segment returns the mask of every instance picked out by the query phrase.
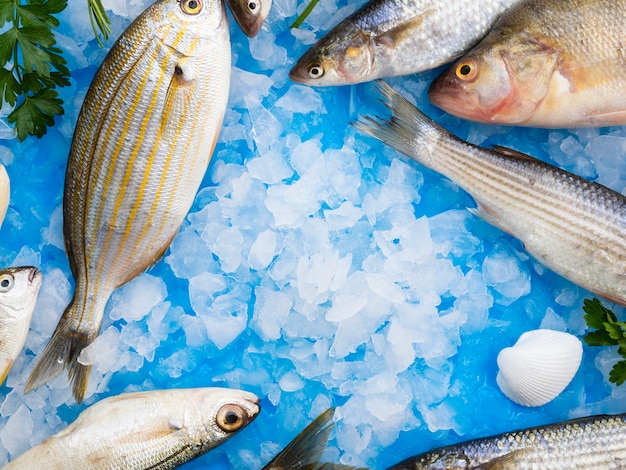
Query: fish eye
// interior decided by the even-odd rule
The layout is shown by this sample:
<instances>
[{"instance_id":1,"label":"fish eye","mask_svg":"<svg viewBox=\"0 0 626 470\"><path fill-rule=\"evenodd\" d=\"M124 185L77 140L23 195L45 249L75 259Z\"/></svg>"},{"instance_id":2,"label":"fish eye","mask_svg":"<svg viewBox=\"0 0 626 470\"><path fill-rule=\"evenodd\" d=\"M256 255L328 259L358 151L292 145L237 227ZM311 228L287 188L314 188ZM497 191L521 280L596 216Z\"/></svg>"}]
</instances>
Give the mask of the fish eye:
<instances>
[{"instance_id":1,"label":"fish eye","mask_svg":"<svg viewBox=\"0 0 626 470\"><path fill-rule=\"evenodd\" d=\"M4 274L0 275L0 292L7 292L11 290L14 284L14 277L10 274L6 273L8 274Z\"/></svg>"},{"instance_id":2,"label":"fish eye","mask_svg":"<svg viewBox=\"0 0 626 470\"><path fill-rule=\"evenodd\" d=\"M238 430L247 424L247 414L240 406L229 404L221 407L217 413L217 424L224 432L233 432Z\"/></svg>"},{"instance_id":3,"label":"fish eye","mask_svg":"<svg viewBox=\"0 0 626 470\"><path fill-rule=\"evenodd\" d=\"M201 11L203 7L202 0L181 0L180 3L181 10L186 14L191 15L197 15Z\"/></svg>"},{"instance_id":4,"label":"fish eye","mask_svg":"<svg viewBox=\"0 0 626 470\"><path fill-rule=\"evenodd\" d=\"M247 5L249 10L252 12L253 12L257 9L258 5L259 4L255 1L249 1Z\"/></svg>"},{"instance_id":5,"label":"fish eye","mask_svg":"<svg viewBox=\"0 0 626 470\"><path fill-rule=\"evenodd\" d=\"M309 78L314 79L321 78L324 74L324 70L322 66L317 64L314 64L309 67L308 72Z\"/></svg>"},{"instance_id":6,"label":"fish eye","mask_svg":"<svg viewBox=\"0 0 626 470\"><path fill-rule=\"evenodd\" d=\"M464 61L457 65L455 73L458 78L464 81L471 81L475 79L477 75L477 68L475 63L471 61Z\"/></svg>"}]
</instances>

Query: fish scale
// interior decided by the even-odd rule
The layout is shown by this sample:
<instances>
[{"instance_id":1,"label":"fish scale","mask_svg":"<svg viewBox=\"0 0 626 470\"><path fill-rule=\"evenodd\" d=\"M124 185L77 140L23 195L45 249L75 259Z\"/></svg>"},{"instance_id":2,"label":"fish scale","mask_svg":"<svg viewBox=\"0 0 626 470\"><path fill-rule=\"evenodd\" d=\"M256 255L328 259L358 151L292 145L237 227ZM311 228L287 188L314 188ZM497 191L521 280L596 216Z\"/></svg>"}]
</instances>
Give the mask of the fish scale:
<instances>
[{"instance_id":1,"label":"fish scale","mask_svg":"<svg viewBox=\"0 0 626 470\"><path fill-rule=\"evenodd\" d=\"M78 403L84 397L90 366L78 363L79 354L98 334L107 301L113 290L131 280L160 258L169 245L192 204L209 162L220 128L227 101L230 76L230 41L222 1L189 1L189 5L199 5L202 10L196 15L186 15L181 8L187 7L187 1L161 0L150 7L135 20L114 45L96 74L84 101L74 135L66 175L64 202L64 234L71 267L76 283L74 296L27 383L27 391L43 384L66 368Z\"/></svg>"},{"instance_id":2,"label":"fish scale","mask_svg":"<svg viewBox=\"0 0 626 470\"><path fill-rule=\"evenodd\" d=\"M367 119L354 124L357 128L377 138L409 156L418 162L449 178L469 193L477 203L478 207L470 211L522 241L527 251L549 268L582 287L613 302L626 306L626 198L615 191L523 154L504 148L487 149L476 146L457 138L433 122L384 82L380 82L380 89L392 114L388 120Z\"/></svg>"}]
</instances>

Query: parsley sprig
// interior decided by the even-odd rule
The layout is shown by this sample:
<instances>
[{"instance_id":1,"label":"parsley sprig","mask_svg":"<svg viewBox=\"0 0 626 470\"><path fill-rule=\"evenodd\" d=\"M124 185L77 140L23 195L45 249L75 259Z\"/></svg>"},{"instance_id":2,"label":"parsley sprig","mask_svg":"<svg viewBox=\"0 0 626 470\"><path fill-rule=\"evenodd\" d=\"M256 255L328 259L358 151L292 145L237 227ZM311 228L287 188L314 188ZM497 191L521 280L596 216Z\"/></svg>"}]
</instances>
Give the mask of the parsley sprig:
<instances>
[{"instance_id":1,"label":"parsley sprig","mask_svg":"<svg viewBox=\"0 0 626 470\"><path fill-rule=\"evenodd\" d=\"M0 26L4 31L0 36L0 97L15 109L8 115L8 122L14 125L19 140L23 141L28 135L42 136L46 133L47 127L53 125L55 116L63 114L62 101L56 88L69 85L70 72L62 55L62 50L58 48L52 30L59 26L59 22L55 15L63 11L67 5L67 0L0 0Z\"/></svg>"},{"instance_id":2,"label":"parsley sprig","mask_svg":"<svg viewBox=\"0 0 626 470\"><path fill-rule=\"evenodd\" d=\"M597 298L584 300L583 310L587 313L584 317L589 327L597 330L587 333L583 338L589 346L618 346L618 353L625 358L617 362L613 367L609 374L609 381L619 386L623 384L626 380L626 323L619 321L613 312L605 307Z\"/></svg>"}]
</instances>

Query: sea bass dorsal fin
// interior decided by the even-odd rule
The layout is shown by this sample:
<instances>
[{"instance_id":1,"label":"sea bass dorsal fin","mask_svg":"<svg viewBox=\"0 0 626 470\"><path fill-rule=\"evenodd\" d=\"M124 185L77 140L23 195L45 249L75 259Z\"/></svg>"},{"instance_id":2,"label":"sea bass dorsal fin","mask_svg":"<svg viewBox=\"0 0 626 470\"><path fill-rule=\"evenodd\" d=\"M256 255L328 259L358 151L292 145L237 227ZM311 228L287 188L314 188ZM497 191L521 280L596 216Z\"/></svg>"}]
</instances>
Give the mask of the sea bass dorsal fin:
<instances>
[{"instance_id":1,"label":"sea bass dorsal fin","mask_svg":"<svg viewBox=\"0 0 626 470\"><path fill-rule=\"evenodd\" d=\"M389 48L393 48L398 41L402 39L405 35L418 28L424 21L427 16L434 12L431 10L425 10L424 12L409 19L384 32L384 33L375 37L375 42Z\"/></svg>"},{"instance_id":2,"label":"sea bass dorsal fin","mask_svg":"<svg viewBox=\"0 0 626 470\"><path fill-rule=\"evenodd\" d=\"M519 159L526 160L536 161L536 158L522 152L502 146L496 144L492 146L492 150L503 155Z\"/></svg>"}]
</instances>

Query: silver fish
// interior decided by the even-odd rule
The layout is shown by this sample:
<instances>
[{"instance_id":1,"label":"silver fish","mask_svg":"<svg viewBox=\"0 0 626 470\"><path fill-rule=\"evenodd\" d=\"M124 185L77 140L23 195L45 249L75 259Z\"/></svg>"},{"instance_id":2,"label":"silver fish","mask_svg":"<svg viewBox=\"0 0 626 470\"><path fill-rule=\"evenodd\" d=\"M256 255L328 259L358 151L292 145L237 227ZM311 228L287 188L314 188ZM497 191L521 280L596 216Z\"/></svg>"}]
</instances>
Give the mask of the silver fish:
<instances>
[{"instance_id":1,"label":"silver fish","mask_svg":"<svg viewBox=\"0 0 626 470\"><path fill-rule=\"evenodd\" d=\"M329 31L300 58L290 72L291 79L305 84L322 86L361 83L379 78L410 74L434 68L455 59L480 40L503 11L521 0L449 0L444 2L439 0L371 0Z\"/></svg>"},{"instance_id":2,"label":"silver fish","mask_svg":"<svg viewBox=\"0 0 626 470\"><path fill-rule=\"evenodd\" d=\"M203 454L221 444L250 423L259 414L258 397L250 392L221 388L195 388L129 393L104 399L84 410L71 425L26 452L5 466L5 470L28 469L53 469L64 470L71 468L86 470L109 469L140 470L171 469Z\"/></svg>"},{"instance_id":3,"label":"silver fish","mask_svg":"<svg viewBox=\"0 0 626 470\"><path fill-rule=\"evenodd\" d=\"M75 398L80 403L85 394L90 368L77 361L81 351L95 339L99 332L106 304L113 290L131 280L160 258L167 249L191 206L208 165L219 133L228 98L231 64L230 39L225 10L222 0L159 0L143 12L124 32L112 47L96 74L85 98L74 133L66 174L63 208L65 244L76 285L73 299L63 314L50 341L41 355L26 385L27 392L43 384L67 369Z\"/></svg>"},{"instance_id":4,"label":"silver fish","mask_svg":"<svg viewBox=\"0 0 626 470\"><path fill-rule=\"evenodd\" d=\"M485 149L459 139L433 122L387 84L380 82L380 89L392 115L388 120L367 118L354 124L358 129L376 138L454 181L474 198L478 207L470 211L522 241L527 251L549 268L582 287L613 302L626 306L626 197L597 183L591 182L529 156L506 148Z\"/></svg>"},{"instance_id":5,"label":"silver fish","mask_svg":"<svg viewBox=\"0 0 626 470\"><path fill-rule=\"evenodd\" d=\"M407 459L389 468L388 470L450 470L473 469L511 470L528 469L557 470L573 469L582 470L602 470L626 468L626 414L618 415L601 415L571 420L556 424L530 428L523 430L469 441L433 450Z\"/></svg>"},{"instance_id":6,"label":"silver fish","mask_svg":"<svg viewBox=\"0 0 626 470\"><path fill-rule=\"evenodd\" d=\"M37 268L29 266L25 267L17 267L0 270L0 384L2 384L25 343L37 299L42 282L42 274Z\"/></svg>"},{"instance_id":7,"label":"silver fish","mask_svg":"<svg viewBox=\"0 0 626 470\"><path fill-rule=\"evenodd\" d=\"M249 37L255 37L258 33L263 25L269 13L272 4L272 0L226 0L226 3L229 7L233 16L241 29Z\"/></svg>"}]
</instances>

